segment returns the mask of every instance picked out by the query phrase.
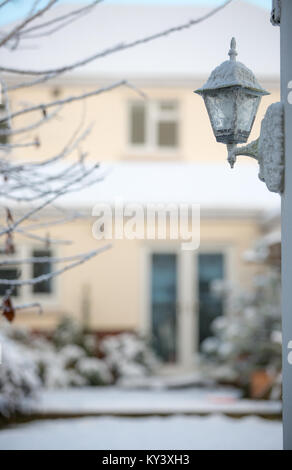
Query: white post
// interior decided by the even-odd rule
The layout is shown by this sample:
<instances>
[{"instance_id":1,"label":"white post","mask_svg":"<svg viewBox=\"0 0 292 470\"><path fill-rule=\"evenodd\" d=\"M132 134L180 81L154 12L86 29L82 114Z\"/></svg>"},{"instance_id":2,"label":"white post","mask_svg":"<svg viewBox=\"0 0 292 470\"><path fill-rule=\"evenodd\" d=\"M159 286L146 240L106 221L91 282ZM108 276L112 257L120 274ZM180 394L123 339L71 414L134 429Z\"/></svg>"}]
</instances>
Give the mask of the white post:
<instances>
[{"instance_id":1,"label":"white post","mask_svg":"<svg viewBox=\"0 0 292 470\"><path fill-rule=\"evenodd\" d=\"M283 342L283 416L284 450L292 450L292 0L283 0L274 2L274 7L281 10L280 19L281 41L281 99L284 104L285 134L285 186L282 198L282 320Z\"/></svg>"}]
</instances>

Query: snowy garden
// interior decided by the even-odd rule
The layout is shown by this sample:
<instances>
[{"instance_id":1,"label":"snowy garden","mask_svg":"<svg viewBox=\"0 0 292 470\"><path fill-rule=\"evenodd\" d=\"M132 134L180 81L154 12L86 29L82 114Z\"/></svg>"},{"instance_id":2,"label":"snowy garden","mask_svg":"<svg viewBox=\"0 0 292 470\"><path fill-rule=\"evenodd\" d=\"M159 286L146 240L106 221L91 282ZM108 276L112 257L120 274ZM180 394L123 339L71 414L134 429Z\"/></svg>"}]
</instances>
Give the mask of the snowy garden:
<instances>
[{"instance_id":1,"label":"snowy garden","mask_svg":"<svg viewBox=\"0 0 292 470\"><path fill-rule=\"evenodd\" d=\"M37 449L75 449L149 449L280 449L282 440L281 409L281 342L279 308L279 270L271 269L257 280L258 285L254 293L229 296L231 317L218 317L213 324L214 335L203 342L200 370L181 376L160 375L160 362L147 340L129 332L98 339L94 334L85 331L77 322L65 317L49 337L35 334L24 328L2 321L0 338L3 354L3 363L0 369L0 448ZM214 289L218 295L227 295L229 287L215 282ZM70 431L74 424L74 434Z\"/></svg>"}]
</instances>

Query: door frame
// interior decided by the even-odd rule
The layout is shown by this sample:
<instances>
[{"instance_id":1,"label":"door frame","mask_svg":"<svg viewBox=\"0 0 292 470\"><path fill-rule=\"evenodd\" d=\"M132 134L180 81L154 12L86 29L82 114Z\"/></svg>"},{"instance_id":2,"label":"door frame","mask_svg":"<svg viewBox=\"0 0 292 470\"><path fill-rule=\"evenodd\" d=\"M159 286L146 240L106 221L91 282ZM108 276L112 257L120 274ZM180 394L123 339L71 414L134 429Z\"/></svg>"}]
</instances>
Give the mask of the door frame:
<instances>
[{"instance_id":1,"label":"door frame","mask_svg":"<svg viewBox=\"0 0 292 470\"><path fill-rule=\"evenodd\" d=\"M199 324L198 257L199 253L222 253L224 257L224 278L227 282L234 279L234 250L232 244L228 243L201 243L199 250L191 251L187 251L181 250L181 242L176 240L174 241L159 241L155 240L146 242L141 249L140 276L141 281L140 310L141 311L139 324L141 333L147 337L151 335L151 318L152 314L151 295L151 260L152 254L169 253L177 255L177 359L176 363L163 365L162 371L171 373L177 370L185 370L194 371L198 366L199 340ZM223 307L223 315L227 314L227 306L225 301Z\"/></svg>"},{"instance_id":2,"label":"door frame","mask_svg":"<svg viewBox=\"0 0 292 470\"><path fill-rule=\"evenodd\" d=\"M181 242L176 240L174 241L163 241L147 242L141 251L142 259L140 264L141 268L141 284L140 309L141 313L140 324L141 331L146 337L150 336L152 324L151 319L152 315L151 292L151 258L153 254L161 254L165 253L176 254L177 258L177 359L175 363L171 364L164 364L162 368L164 372L173 372L177 369L185 368L192 368L194 364L195 348L194 334L195 322L193 305L194 305L194 289L191 289L191 283L186 279L194 279L193 267L191 252L181 250Z\"/></svg>"}]
</instances>

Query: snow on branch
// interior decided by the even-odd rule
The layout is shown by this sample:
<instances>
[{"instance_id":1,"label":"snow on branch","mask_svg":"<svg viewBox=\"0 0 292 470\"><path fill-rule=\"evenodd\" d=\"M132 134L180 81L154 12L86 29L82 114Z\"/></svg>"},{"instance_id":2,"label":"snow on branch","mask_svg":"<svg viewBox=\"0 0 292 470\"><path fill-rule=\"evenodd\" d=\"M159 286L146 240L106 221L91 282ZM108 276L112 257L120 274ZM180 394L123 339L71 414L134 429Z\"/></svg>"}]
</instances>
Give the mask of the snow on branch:
<instances>
[{"instance_id":1,"label":"snow on branch","mask_svg":"<svg viewBox=\"0 0 292 470\"><path fill-rule=\"evenodd\" d=\"M110 249L112 245L108 244L98 249L94 250L82 255L77 255L74 257L63 258L57 259L57 262L63 262L67 261L71 259L75 260L74 262L59 269L39 276L34 278L28 279L13 279L15 280L0 279L0 285L15 286L32 285L47 281L59 275L88 261L97 255L102 253ZM38 262L44 262L39 260Z\"/></svg>"}]
</instances>

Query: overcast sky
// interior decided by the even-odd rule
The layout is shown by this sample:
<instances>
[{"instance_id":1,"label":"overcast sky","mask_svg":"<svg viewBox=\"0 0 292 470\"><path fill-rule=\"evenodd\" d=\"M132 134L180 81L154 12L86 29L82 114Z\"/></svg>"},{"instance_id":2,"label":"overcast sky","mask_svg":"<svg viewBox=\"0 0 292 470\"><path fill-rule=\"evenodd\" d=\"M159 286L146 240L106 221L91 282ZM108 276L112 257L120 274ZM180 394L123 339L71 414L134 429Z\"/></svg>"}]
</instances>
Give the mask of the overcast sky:
<instances>
[{"instance_id":1,"label":"overcast sky","mask_svg":"<svg viewBox=\"0 0 292 470\"><path fill-rule=\"evenodd\" d=\"M28 9L32 2L25 0L12 0L10 4L2 9L1 10L0 20L0 24L4 24L18 19L24 14L26 13ZM147 4L151 3L156 4L164 4L169 5L173 4L200 5L220 5L224 0L104 0L108 3L116 3L121 4L125 3L127 4L131 3L136 4ZM264 8L271 8L271 0L246 0L253 4L260 6ZM59 3L88 3L88 0L59 0Z\"/></svg>"}]
</instances>

